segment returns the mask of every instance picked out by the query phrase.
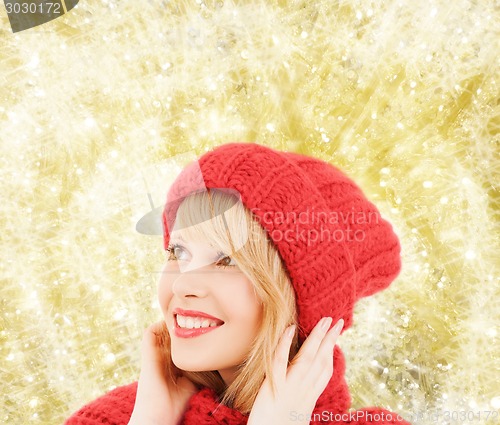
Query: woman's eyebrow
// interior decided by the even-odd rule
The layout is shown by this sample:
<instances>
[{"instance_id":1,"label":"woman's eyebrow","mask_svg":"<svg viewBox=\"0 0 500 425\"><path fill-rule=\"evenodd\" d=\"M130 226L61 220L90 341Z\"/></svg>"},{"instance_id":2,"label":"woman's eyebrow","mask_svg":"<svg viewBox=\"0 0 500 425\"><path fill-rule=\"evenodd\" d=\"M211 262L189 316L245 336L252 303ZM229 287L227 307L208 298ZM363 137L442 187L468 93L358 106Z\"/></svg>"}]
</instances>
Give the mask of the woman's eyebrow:
<instances>
[{"instance_id":1,"label":"woman's eyebrow","mask_svg":"<svg viewBox=\"0 0 500 425\"><path fill-rule=\"evenodd\" d=\"M229 254L225 253L221 248L212 243L208 243L208 244L212 250L213 250L217 257L218 258L221 256L229 256ZM177 240L181 241L187 245L189 245L189 241L188 243L181 235L171 235L170 242L176 242Z\"/></svg>"}]
</instances>

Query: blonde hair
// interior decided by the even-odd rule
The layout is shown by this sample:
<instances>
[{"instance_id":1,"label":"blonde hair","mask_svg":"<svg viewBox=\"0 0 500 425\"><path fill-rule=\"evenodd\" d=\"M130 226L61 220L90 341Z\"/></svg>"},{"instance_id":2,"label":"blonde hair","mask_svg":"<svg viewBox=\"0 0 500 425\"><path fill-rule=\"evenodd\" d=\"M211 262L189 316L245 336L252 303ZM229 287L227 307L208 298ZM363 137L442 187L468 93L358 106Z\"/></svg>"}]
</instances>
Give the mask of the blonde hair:
<instances>
[{"instance_id":1,"label":"blonde hair","mask_svg":"<svg viewBox=\"0 0 500 425\"><path fill-rule=\"evenodd\" d=\"M298 328L295 295L284 264L274 244L251 211L232 195L219 189L210 190L193 194L184 199L178 208L174 229L179 229L185 239L209 241L235 260L241 270L253 284L254 290L262 304L262 317L260 331L251 345L247 356L243 363L238 366L238 375L227 388L218 371L181 372L196 385L214 389L219 397L220 403L248 415L266 376L270 376L271 388L276 390L271 376L272 364L275 350L286 327L292 324L297 325L290 352L289 361L294 357L298 350ZM165 339L165 347L169 361L167 365L167 376L175 382L175 377L179 372L171 360L170 349L170 340L168 332Z\"/></svg>"}]
</instances>

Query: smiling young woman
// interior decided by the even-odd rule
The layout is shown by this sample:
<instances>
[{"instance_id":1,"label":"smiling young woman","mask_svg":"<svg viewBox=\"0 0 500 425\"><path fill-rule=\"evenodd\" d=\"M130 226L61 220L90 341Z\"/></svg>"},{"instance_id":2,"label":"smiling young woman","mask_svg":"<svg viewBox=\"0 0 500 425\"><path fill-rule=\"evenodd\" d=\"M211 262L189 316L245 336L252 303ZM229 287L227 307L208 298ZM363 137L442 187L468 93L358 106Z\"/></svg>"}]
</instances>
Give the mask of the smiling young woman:
<instances>
[{"instance_id":1,"label":"smiling young woman","mask_svg":"<svg viewBox=\"0 0 500 425\"><path fill-rule=\"evenodd\" d=\"M344 376L345 362L342 352L335 344L340 332L351 326L354 304L358 299L385 289L400 272L400 243L388 222L378 216L378 210L349 178L332 165L311 157L278 151L253 143L230 143L216 148L185 168L169 190L162 217L166 259L157 292L164 320L148 327L143 336L141 372L138 383L120 387L83 408L67 421L65 425L110 423L124 425L210 425L361 424L409 424L396 414L375 406L349 413L350 397ZM378 219L348 221L328 220L332 213L345 215L353 212Z\"/></svg>"}]
</instances>

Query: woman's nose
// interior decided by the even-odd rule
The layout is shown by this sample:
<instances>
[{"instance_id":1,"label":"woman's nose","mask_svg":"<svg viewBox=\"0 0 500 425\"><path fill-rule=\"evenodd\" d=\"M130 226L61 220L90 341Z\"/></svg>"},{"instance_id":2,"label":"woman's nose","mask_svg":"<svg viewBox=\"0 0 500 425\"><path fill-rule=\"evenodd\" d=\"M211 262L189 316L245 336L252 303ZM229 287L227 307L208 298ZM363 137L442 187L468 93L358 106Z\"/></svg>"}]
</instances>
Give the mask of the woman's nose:
<instances>
[{"instance_id":1,"label":"woman's nose","mask_svg":"<svg viewBox=\"0 0 500 425\"><path fill-rule=\"evenodd\" d=\"M183 297L191 295L193 296L202 297L206 295L207 291L207 286L206 284L209 277L206 270L202 271L203 267L193 269L190 266L189 270L179 273L173 282L172 287L172 293L179 297Z\"/></svg>"},{"instance_id":2,"label":"woman's nose","mask_svg":"<svg viewBox=\"0 0 500 425\"><path fill-rule=\"evenodd\" d=\"M180 273L200 273L204 270L208 270L208 266L213 263L213 259L208 259L200 257L187 261L178 261L177 265L178 265Z\"/></svg>"}]
</instances>

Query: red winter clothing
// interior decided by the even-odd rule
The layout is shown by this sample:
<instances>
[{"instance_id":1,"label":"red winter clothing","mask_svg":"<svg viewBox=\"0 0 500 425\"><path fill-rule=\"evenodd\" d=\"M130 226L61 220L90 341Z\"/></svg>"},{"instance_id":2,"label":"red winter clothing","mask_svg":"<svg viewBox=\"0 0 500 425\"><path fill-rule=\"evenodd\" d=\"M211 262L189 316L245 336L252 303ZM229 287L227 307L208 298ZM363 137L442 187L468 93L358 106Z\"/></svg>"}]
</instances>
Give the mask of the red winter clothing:
<instances>
[{"instance_id":1,"label":"red winter clothing","mask_svg":"<svg viewBox=\"0 0 500 425\"><path fill-rule=\"evenodd\" d=\"M265 229L276 247L285 265L295 292L299 323L299 343L303 342L320 319L326 316L333 317L333 324L343 317L344 330L351 326L354 304L359 299L385 289L399 273L401 266L399 241L388 222L380 217L377 209L364 195L359 187L339 170L330 164L312 157L274 150L254 143L230 143L218 147L207 153L184 169L170 188L163 214L164 243L167 248L179 203L189 194L207 189L226 188L236 191L244 204ZM339 347L334 348L334 374L318 401L314 410L315 418L310 424L392 424L409 425L395 414L379 408L369 408L349 414L351 399L345 379L345 359ZM68 420L65 425L126 424L133 409L136 383L115 390L85 407ZM215 392L206 387L191 397L181 425L245 425L247 417L235 410L218 404Z\"/></svg>"},{"instance_id":2,"label":"red winter clothing","mask_svg":"<svg viewBox=\"0 0 500 425\"><path fill-rule=\"evenodd\" d=\"M127 425L133 410L137 388L137 382L116 388L103 396L84 406L66 421L63 425ZM247 417L239 412L226 406L217 404L216 395L211 389L205 388L192 396L188 403L187 409L180 425L246 425ZM403 420L399 421L396 414L380 408L374 407L346 413L340 421L328 412L323 414L324 419L335 419L332 421L328 420L320 423L332 425L368 425L372 424L381 425L395 424L400 425L411 425ZM377 416L384 420L377 420Z\"/></svg>"}]
</instances>

